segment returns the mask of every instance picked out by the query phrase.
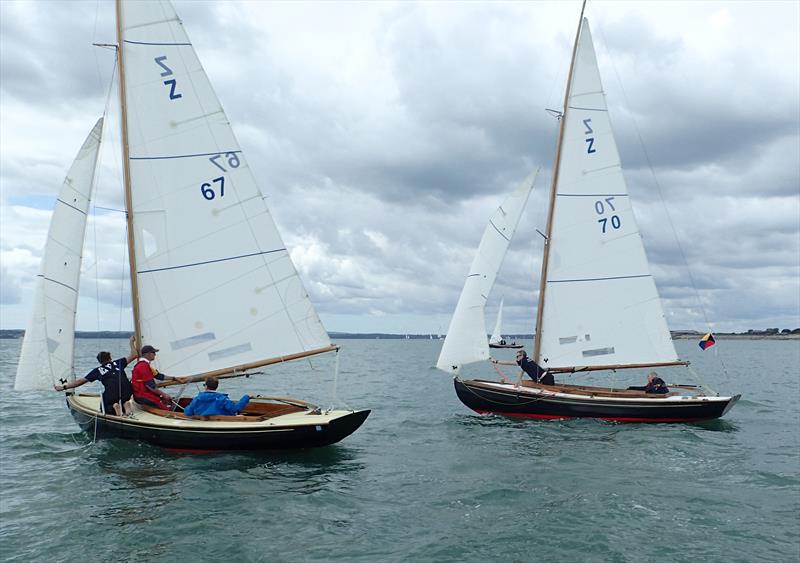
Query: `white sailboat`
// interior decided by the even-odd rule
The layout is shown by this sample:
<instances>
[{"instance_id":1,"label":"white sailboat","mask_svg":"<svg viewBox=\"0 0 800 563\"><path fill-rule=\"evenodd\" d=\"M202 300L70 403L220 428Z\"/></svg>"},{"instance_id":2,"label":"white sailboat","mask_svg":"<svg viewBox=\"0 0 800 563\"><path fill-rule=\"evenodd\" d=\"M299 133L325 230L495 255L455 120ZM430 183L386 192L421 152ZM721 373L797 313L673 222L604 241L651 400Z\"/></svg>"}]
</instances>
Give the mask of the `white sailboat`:
<instances>
[{"instance_id":1,"label":"white sailboat","mask_svg":"<svg viewBox=\"0 0 800 563\"><path fill-rule=\"evenodd\" d=\"M159 370L195 381L248 375L256 368L337 351L309 299L226 116L177 14L168 0L142 2L117 0L117 43L123 157L134 328L138 343L157 345ZM67 403L80 426L97 434L142 439L165 447L195 449L268 449L316 446L334 443L358 429L370 411L323 410L307 402L294 399L256 397L241 415L208 421L138 405L132 419L102 414L98 396L68 394ZM20 362L19 382L38 372L40 387L49 387L65 375L75 378L71 368L72 345L59 347L57 362L35 332L25 346L50 359L53 369L43 372L30 361ZM44 312L35 311L35 324L50 327L52 315L74 316L75 303L63 301L64 312L57 312L46 302ZM77 242L77 232L54 214L52 231L69 230ZM178 404L185 407L189 398L180 398ZM65 285L77 286L72 278Z\"/></svg>"},{"instance_id":2,"label":"white sailboat","mask_svg":"<svg viewBox=\"0 0 800 563\"><path fill-rule=\"evenodd\" d=\"M489 339L489 348L497 348L518 349L524 347L516 342L508 343L502 335L502 324L504 300L502 297L499 306L495 325L492 333Z\"/></svg>"},{"instance_id":3,"label":"white sailboat","mask_svg":"<svg viewBox=\"0 0 800 563\"><path fill-rule=\"evenodd\" d=\"M631 206L611 125L588 23L582 10L564 99L549 204L535 334L534 361L556 374L598 370L613 370L687 365L679 360L670 335ZM673 386L670 393L656 395L639 390L557 384L545 385L532 382L506 383L483 380L462 380L455 378L456 395L476 412L535 418L593 417L621 421L691 421L721 417L740 397L721 397L694 386ZM451 346L446 369L457 376L461 364L486 359L463 342ZM477 324L476 320L464 317L459 322Z\"/></svg>"}]
</instances>

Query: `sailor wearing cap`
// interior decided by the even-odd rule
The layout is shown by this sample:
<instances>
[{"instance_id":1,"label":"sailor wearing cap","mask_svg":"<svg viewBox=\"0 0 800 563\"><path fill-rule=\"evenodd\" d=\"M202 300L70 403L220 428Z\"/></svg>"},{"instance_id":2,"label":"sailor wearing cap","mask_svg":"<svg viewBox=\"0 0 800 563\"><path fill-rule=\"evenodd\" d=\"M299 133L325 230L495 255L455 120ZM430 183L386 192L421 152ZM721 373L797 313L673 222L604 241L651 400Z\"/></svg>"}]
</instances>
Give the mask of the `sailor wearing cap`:
<instances>
[{"instance_id":1,"label":"sailor wearing cap","mask_svg":"<svg viewBox=\"0 0 800 563\"><path fill-rule=\"evenodd\" d=\"M187 382L185 378L168 376L158 371L152 364L159 350L151 345L146 345L141 348L141 356L132 373L133 400L140 404L170 410L172 406L172 397L156 387L155 379L164 380L173 380L183 383Z\"/></svg>"}]
</instances>

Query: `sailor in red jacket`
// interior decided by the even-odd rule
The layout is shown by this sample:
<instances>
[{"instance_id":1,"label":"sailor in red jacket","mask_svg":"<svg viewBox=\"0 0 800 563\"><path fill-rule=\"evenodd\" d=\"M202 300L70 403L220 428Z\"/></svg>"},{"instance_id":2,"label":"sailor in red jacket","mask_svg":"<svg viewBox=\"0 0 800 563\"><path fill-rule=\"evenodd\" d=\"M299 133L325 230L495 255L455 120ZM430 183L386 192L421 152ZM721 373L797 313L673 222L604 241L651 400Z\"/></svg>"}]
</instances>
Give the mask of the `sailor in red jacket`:
<instances>
[{"instance_id":1,"label":"sailor in red jacket","mask_svg":"<svg viewBox=\"0 0 800 563\"><path fill-rule=\"evenodd\" d=\"M186 378L167 376L159 372L151 364L159 350L150 345L144 345L141 350L141 356L132 373L133 397L136 403L169 410L172 404L172 398L166 393L156 388L155 379L163 380L167 379L185 383Z\"/></svg>"}]
</instances>

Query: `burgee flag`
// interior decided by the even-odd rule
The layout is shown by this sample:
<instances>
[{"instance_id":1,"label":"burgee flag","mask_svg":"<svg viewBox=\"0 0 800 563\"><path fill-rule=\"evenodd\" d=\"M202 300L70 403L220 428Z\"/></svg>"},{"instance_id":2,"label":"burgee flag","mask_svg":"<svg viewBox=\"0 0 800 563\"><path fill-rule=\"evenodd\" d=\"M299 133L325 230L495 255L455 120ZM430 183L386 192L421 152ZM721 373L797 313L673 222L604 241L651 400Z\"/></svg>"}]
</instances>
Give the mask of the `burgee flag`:
<instances>
[{"instance_id":1,"label":"burgee flag","mask_svg":"<svg viewBox=\"0 0 800 563\"><path fill-rule=\"evenodd\" d=\"M706 350L715 344L715 340L712 333L708 333L703 336L699 343L699 345L702 350Z\"/></svg>"}]
</instances>

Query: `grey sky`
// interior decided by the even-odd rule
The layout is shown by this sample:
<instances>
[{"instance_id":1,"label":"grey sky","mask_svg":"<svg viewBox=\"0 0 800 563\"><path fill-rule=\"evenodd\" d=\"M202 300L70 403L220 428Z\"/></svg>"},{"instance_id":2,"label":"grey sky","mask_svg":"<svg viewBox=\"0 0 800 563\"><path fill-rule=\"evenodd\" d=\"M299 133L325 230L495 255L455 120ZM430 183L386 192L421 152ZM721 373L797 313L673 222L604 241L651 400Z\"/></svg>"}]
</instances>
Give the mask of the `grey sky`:
<instances>
[{"instance_id":1,"label":"grey sky","mask_svg":"<svg viewBox=\"0 0 800 563\"><path fill-rule=\"evenodd\" d=\"M330 331L444 332L488 217L506 195L538 165L543 170L489 302L487 325L504 295L506 331L531 333L539 273L544 200L552 164L557 122L543 110L560 106L580 2L484 3L358 3L178 2L176 8L223 104L322 319ZM795 2L590 2L587 10L629 189L671 328L705 329L704 313L717 330L800 326L800 5ZM111 51L91 47L92 42L114 43L112 3L92 2L0 2L0 132L2 328L24 328L52 203L73 157L105 103L113 62ZM88 229L79 329L129 329L124 267L124 226L121 213L103 212ZM103 153L96 205L121 208L118 140ZM673 232L673 226L691 271L692 284Z\"/></svg>"}]
</instances>

